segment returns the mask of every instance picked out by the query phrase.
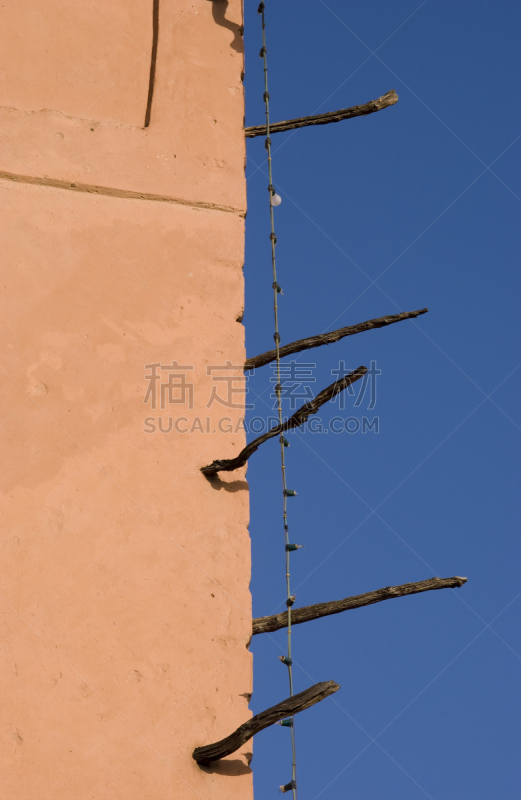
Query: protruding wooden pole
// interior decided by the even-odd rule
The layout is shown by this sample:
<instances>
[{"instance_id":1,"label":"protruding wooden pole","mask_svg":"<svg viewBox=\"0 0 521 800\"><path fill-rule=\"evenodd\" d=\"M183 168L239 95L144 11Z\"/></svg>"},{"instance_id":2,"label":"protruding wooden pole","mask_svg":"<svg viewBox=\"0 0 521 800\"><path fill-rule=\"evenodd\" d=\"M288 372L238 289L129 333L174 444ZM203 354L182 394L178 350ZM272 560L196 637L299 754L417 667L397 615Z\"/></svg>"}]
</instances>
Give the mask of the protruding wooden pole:
<instances>
[{"instance_id":1,"label":"protruding wooden pole","mask_svg":"<svg viewBox=\"0 0 521 800\"><path fill-rule=\"evenodd\" d=\"M346 337L372 329L384 327L401 321L417 317L428 312L427 308L395 314L373 319L354 325L341 328L334 331L302 339L280 347L279 352L280 358L309 349L336 342ZM272 350L246 360L244 369L249 370L266 365L276 359L276 350Z\"/></svg>"},{"instance_id":2,"label":"protruding wooden pole","mask_svg":"<svg viewBox=\"0 0 521 800\"><path fill-rule=\"evenodd\" d=\"M205 766L236 751L251 738L260 731L286 717L290 717L314 705L339 690L340 686L331 680L319 683L299 693L256 715L237 729L227 737L213 744L195 748L192 756L199 765Z\"/></svg>"},{"instance_id":3,"label":"protruding wooden pole","mask_svg":"<svg viewBox=\"0 0 521 800\"><path fill-rule=\"evenodd\" d=\"M314 399L305 404L299 409L285 422L274 427L264 434L258 437L244 448L235 459L216 460L210 464L200 469L207 476L212 476L221 471L232 471L244 465L253 453L266 441L286 431L300 426L306 422L309 416L317 412L320 407L342 391L348 386L365 375L367 371L366 366L361 366L338 381L322 390Z\"/></svg>"},{"instance_id":4,"label":"protruding wooden pole","mask_svg":"<svg viewBox=\"0 0 521 800\"><path fill-rule=\"evenodd\" d=\"M423 581L385 588L340 600L292 609L291 620L293 625L309 621L348 610L358 608L394 598L427 591L448 588L459 588L467 582L467 578L456 576L448 578L433 578ZM253 619L253 635L275 631L288 626L288 615L286 611L276 615Z\"/></svg>"},{"instance_id":5,"label":"protruding wooden pole","mask_svg":"<svg viewBox=\"0 0 521 800\"><path fill-rule=\"evenodd\" d=\"M315 125L321 125L370 114L388 107L397 103L399 98L395 91L391 90L379 98L364 104L332 112L328 112L323 114L293 119L274 123L270 123L270 135L274 133ZM266 136L267 130L265 125L249 127L245 129L245 137L252 138L259 136Z\"/></svg>"}]
</instances>

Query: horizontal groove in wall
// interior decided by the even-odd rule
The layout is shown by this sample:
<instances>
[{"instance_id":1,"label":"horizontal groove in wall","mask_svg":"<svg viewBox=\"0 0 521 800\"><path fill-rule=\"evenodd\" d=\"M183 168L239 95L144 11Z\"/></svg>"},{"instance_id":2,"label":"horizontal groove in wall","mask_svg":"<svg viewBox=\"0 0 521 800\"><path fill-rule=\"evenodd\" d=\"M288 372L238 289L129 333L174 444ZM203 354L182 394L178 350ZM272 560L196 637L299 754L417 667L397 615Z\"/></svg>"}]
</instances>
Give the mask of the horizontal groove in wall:
<instances>
[{"instance_id":1,"label":"horizontal groove in wall","mask_svg":"<svg viewBox=\"0 0 521 800\"><path fill-rule=\"evenodd\" d=\"M234 207L207 202L190 201L165 195L161 195L87 184L71 182L56 179L34 176L30 176L0 171L0 180L54 188L120 198L167 203L202 209L216 210L245 216L245 211Z\"/></svg>"}]
</instances>

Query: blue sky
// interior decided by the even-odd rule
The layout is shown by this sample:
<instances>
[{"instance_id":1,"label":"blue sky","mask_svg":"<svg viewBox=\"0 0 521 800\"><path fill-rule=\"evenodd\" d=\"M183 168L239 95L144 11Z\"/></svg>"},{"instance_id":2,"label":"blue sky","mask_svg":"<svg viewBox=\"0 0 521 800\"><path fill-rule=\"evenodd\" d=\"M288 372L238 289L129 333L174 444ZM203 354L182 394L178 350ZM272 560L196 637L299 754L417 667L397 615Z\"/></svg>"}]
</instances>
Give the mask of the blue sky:
<instances>
[{"instance_id":1,"label":"blue sky","mask_svg":"<svg viewBox=\"0 0 521 800\"><path fill-rule=\"evenodd\" d=\"M267 0L267 33L272 121L364 103L394 88L401 98L396 106L367 117L273 136L274 183L283 201L276 211L282 343L386 314L428 307L424 316L296 356L297 363L315 363L313 393L329 383L341 360L350 368L375 361L379 371L375 409L348 396L346 410L324 406L321 417L326 429L332 416L378 418L379 433L292 433L287 457L288 485L299 493L289 505L291 540L306 546L292 556L292 582L298 606L335 599L399 583L456 575L469 577L465 587L407 597L295 627L293 638L296 692L318 681L335 679L342 690L296 718L299 800L438 798L518 798L521 655L518 504L521 358L518 330L521 121L518 99L520 6L513 2L371 2ZM264 445L250 460L253 615L266 615L284 609L285 577L278 445L273 441ZM263 139L248 140L245 325L249 357L274 347L266 160ZM289 731L276 726L255 737L253 764L256 800L272 797L291 777ZM285 632L253 637L255 713L288 695L286 668L276 658L285 651ZM264 123L260 19L254 2L245 4L246 125ZM252 416L272 416L271 369L266 365L250 380Z\"/></svg>"}]
</instances>

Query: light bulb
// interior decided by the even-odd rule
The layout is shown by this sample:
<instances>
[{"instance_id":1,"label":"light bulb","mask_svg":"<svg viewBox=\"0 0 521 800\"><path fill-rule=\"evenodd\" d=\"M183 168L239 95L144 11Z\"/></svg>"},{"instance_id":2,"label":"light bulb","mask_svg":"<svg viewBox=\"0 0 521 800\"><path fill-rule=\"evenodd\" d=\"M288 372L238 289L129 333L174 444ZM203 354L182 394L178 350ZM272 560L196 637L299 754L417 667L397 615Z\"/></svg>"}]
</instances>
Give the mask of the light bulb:
<instances>
[{"instance_id":1,"label":"light bulb","mask_svg":"<svg viewBox=\"0 0 521 800\"><path fill-rule=\"evenodd\" d=\"M271 204L274 206L278 206L282 203L282 198L276 193L271 196Z\"/></svg>"}]
</instances>

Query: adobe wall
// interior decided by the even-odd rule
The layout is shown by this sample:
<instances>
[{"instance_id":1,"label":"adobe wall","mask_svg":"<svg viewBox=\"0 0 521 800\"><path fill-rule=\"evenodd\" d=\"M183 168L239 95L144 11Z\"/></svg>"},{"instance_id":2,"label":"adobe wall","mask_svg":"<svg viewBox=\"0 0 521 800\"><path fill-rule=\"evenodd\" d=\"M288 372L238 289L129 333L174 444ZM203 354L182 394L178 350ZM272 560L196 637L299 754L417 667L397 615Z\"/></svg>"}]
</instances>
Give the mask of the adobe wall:
<instances>
[{"instance_id":1,"label":"adobe wall","mask_svg":"<svg viewBox=\"0 0 521 800\"><path fill-rule=\"evenodd\" d=\"M2 277L0 434L3 457L0 544L0 747L1 798L15 800L240 800L251 798L250 743L213 770L201 770L191 758L192 748L220 739L250 717L251 659L247 646L251 632L250 571L247 489L243 471L209 482L198 469L216 458L235 456L244 443L244 433L220 432L217 421L225 415L236 425L245 396L234 393L232 409L210 400L213 386L222 398L231 383L214 381L214 376L240 376L245 354L242 324L245 191L240 0L159 0L159 40L149 127L144 127L149 87L154 2L50 0L19 2L5 0L0 11L0 181ZM185 389L168 391L168 375L185 375ZM167 434L158 430L159 416L166 431L169 417L187 419ZM236 370L207 372L230 361Z\"/></svg>"}]
</instances>

